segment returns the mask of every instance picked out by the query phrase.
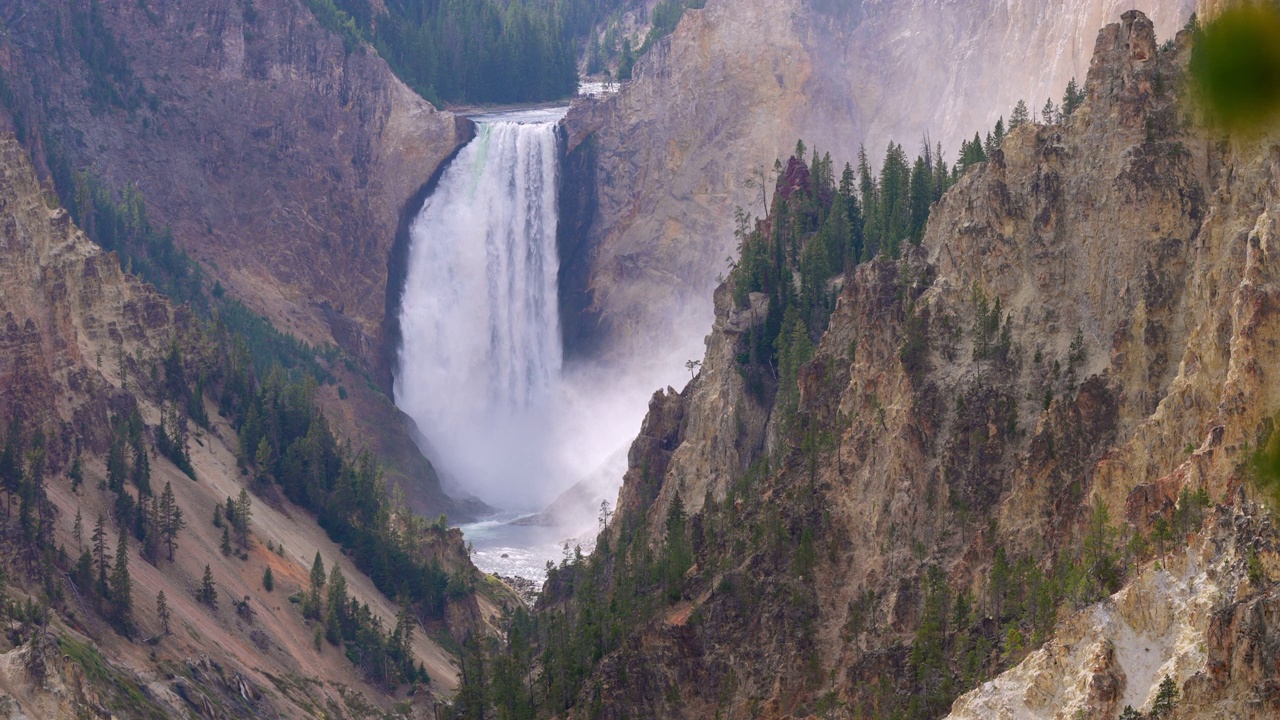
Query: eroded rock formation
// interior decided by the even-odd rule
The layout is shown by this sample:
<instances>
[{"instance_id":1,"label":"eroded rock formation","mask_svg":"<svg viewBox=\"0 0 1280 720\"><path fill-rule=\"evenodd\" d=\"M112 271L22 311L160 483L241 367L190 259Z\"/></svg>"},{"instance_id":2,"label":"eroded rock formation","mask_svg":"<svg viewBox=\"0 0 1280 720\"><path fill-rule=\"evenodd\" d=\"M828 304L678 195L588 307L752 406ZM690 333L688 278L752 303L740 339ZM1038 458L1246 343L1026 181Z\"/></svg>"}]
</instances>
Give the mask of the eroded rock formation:
<instances>
[{"instance_id":1,"label":"eroded rock formation","mask_svg":"<svg viewBox=\"0 0 1280 720\"><path fill-rule=\"evenodd\" d=\"M1275 217L1280 210L1280 153L1273 138L1229 139L1199 127L1181 92L1190 37L1162 50L1149 18L1130 11L1098 34L1083 107L1062 125L1028 125L1012 133L989 162L970 169L933 209L923 242L898 261L877 259L845 275L842 295L812 362L801 369L796 417L747 397L732 347L760 297L737 306L722 287L701 374L685 391L657 395L633 455L609 541L638 537L658 552L676 495L691 517L694 557L681 597L602 662L584 689L582 707L593 697L619 697L619 706L656 717L736 716L803 717L821 708L855 717L946 714L956 684L1019 663L956 702L957 717L1114 717L1126 705L1148 710L1164 675L1176 681L1187 717L1224 712L1252 718L1274 715L1273 611L1274 528L1247 481L1252 453L1264 440L1280 402L1274 358L1280 338ZM1011 625L1001 578L1015 560L1060 584L1099 532L1158 542L1138 554L1118 594L1097 604L1073 605L1070 592L1048 608L1030 610L1038 641ZM1202 493L1212 504L1187 535L1161 536L1191 504L1185 493ZM1002 350L978 352L979 329L994 312ZM1089 532L1100 507L1110 508L1113 530ZM975 660L938 660L958 647Z\"/></svg>"}]
</instances>

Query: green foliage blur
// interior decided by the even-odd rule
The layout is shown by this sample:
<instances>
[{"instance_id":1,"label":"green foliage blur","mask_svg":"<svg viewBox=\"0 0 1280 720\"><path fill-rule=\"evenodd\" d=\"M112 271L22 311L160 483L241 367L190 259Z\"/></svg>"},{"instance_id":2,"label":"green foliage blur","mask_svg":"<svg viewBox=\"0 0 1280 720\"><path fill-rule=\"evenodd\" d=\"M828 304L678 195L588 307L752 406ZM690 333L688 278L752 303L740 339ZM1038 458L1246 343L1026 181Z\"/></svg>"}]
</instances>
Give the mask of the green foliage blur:
<instances>
[{"instance_id":1,"label":"green foliage blur","mask_svg":"<svg viewBox=\"0 0 1280 720\"><path fill-rule=\"evenodd\" d=\"M373 46L403 81L432 103L514 103L553 100L573 95L578 85L577 54L584 38L599 20L618 4L609 0L386 0L380 13L369 0L306 0L319 23L341 37L348 52L358 52L365 42Z\"/></svg>"},{"instance_id":2,"label":"green foliage blur","mask_svg":"<svg viewBox=\"0 0 1280 720\"><path fill-rule=\"evenodd\" d=\"M1252 134L1273 126L1280 117L1280 9L1271 4L1237 6L1224 12L1198 32L1191 62L1191 72L1209 118L1231 132ZM1196 30L1194 20L1188 27Z\"/></svg>"}]
</instances>

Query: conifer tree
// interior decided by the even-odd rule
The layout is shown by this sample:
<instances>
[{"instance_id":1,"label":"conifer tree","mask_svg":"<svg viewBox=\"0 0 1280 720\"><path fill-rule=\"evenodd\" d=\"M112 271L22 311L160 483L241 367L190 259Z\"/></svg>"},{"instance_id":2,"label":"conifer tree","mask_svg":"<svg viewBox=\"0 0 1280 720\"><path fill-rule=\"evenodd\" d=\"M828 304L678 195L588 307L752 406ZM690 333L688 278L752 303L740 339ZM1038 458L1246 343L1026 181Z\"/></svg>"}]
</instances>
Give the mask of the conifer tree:
<instances>
[{"instance_id":1,"label":"conifer tree","mask_svg":"<svg viewBox=\"0 0 1280 720\"><path fill-rule=\"evenodd\" d=\"M400 665L403 674L406 665L410 672L413 668L412 661L412 640L416 622L408 604L401 601L395 628L388 643L388 647Z\"/></svg>"},{"instance_id":2,"label":"conifer tree","mask_svg":"<svg viewBox=\"0 0 1280 720\"><path fill-rule=\"evenodd\" d=\"M156 599L156 606L157 616L161 624L163 634L166 636L170 634L170 611L167 604L167 599L163 589L158 592Z\"/></svg>"},{"instance_id":3,"label":"conifer tree","mask_svg":"<svg viewBox=\"0 0 1280 720\"><path fill-rule=\"evenodd\" d=\"M72 482L72 491L78 494L79 488L83 481L83 471L80 457L78 453L74 458L71 466L68 472L68 475Z\"/></svg>"},{"instance_id":4,"label":"conifer tree","mask_svg":"<svg viewBox=\"0 0 1280 720\"><path fill-rule=\"evenodd\" d=\"M339 564L335 563L329 577L328 586L328 601L330 605L345 606L347 595L347 587L344 575Z\"/></svg>"},{"instance_id":5,"label":"conifer tree","mask_svg":"<svg viewBox=\"0 0 1280 720\"><path fill-rule=\"evenodd\" d=\"M125 635L130 634L132 625L132 587L131 578L128 568L128 533L122 529L119 536L114 567L110 578L110 595L112 603L114 619L118 629Z\"/></svg>"},{"instance_id":6,"label":"conifer tree","mask_svg":"<svg viewBox=\"0 0 1280 720\"><path fill-rule=\"evenodd\" d=\"M1085 99L1085 95L1083 91L1077 83L1076 79L1072 77L1066 88L1061 107L1061 117L1065 118L1071 116L1083 103Z\"/></svg>"},{"instance_id":7,"label":"conifer tree","mask_svg":"<svg viewBox=\"0 0 1280 720\"><path fill-rule=\"evenodd\" d=\"M1009 129L1012 130L1022 126L1030 122L1030 116L1028 108L1024 100L1020 99L1016 105L1010 118Z\"/></svg>"},{"instance_id":8,"label":"conifer tree","mask_svg":"<svg viewBox=\"0 0 1280 720\"><path fill-rule=\"evenodd\" d=\"M82 551L83 537L83 524L81 510L78 506L74 521L73 530L74 537L75 535L77 552Z\"/></svg>"},{"instance_id":9,"label":"conifer tree","mask_svg":"<svg viewBox=\"0 0 1280 720\"><path fill-rule=\"evenodd\" d=\"M304 608L304 615L318 620L322 613L322 606L321 591L326 583L326 577L323 562L318 550L310 573L311 587Z\"/></svg>"},{"instance_id":10,"label":"conifer tree","mask_svg":"<svg viewBox=\"0 0 1280 720\"><path fill-rule=\"evenodd\" d=\"M272 569L268 566L265 570L262 579L262 585L265 591L272 592L274 588L274 579Z\"/></svg>"},{"instance_id":11,"label":"conifer tree","mask_svg":"<svg viewBox=\"0 0 1280 720\"><path fill-rule=\"evenodd\" d=\"M45 435L38 427L33 434L29 448L25 455L26 471L19 488L20 512L20 524L23 538L30 547L39 547L43 545L47 528L45 507L47 500L44 491L44 476L46 456L45 445Z\"/></svg>"},{"instance_id":12,"label":"conifer tree","mask_svg":"<svg viewBox=\"0 0 1280 720\"><path fill-rule=\"evenodd\" d=\"M917 158L910 175L909 203L911 223L909 232L912 243L918 245L922 240L934 193L932 185L934 177L932 164L928 158L930 152L926 143L926 152Z\"/></svg>"},{"instance_id":13,"label":"conifer tree","mask_svg":"<svg viewBox=\"0 0 1280 720\"><path fill-rule=\"evenodd\" d=\"M1041 111L1041 116L1044 124L1049 125L1054 124L1059 119L1058 110L1050 97Z\"/></svg>"},{"instance_id":14,"label":"conifer tree","mask_svg":"<svg viewBox=\"0 0 1280 720\"><path fill-rule=\"evenodd\" d=\"M255 465L258 471L258 480L261 482L266 482L270 479L271 471L272 448L265 435L260 441L255 453Z\"/></svg>"},{"instance_id":15,"label":"conifer tree","mask_svg":"<svg viewBox=\"0 0 1280 720\"><path fill-rule=\"evenodd\" d=\"M339 564L335 563L329 577L328 586L328 607L326 617L326 637L331 644L340 644L343 639L343 624L346 619L347 591L345 579Z\"/></svg>"},{"instance_id":16,"label":"conifer tree","mask_svg":"<svg viewBox=\"0 0 1280 720\"><path fill-rule=\"evenodd\" d=\"M683 591L685 572L689 569L692 560L686 535L686 513L680 495L677 491L668 510L665 526L664 563L668 598L673 601L678 600Z\"/></svg>"},{"instance_id":17,"label":"conifer tree","mask_svg":"<svg viewBox=\"0 0 1280 720\"><path fill-rule=\"evenodd\" d=\"M341 619L339 615L339 604L330 602L327 610L325 622L325 637L331 644L336 645L340 644L343 640L342 633Z\"/></svg>"},{"instance_id":18,"label":"conifer tree","mask_svg":"<svg viewBox=\"0 0 1280 720\"><path fill-rule=\"evenodd\" d=\"M237 531L239 543L242 549L248 549L248 543L249 525L251 518L251 500L246 488L242 488L235 503L235 513L233 523Z\"/></svg>"},{"instance_id":19,"label":"conifer tree","mask_svg":"<svg viewBox=\"0 0 1280 720\"><path fill-rule=\"evenodd\" d=\"M134 448L134 459L131 477L133 484L138 488L140 496L151 494L150 479L150 469L148 456L144 446L140 440Z\"/></svg>"},{"instance_id":20,"label":"conifer tree","mask_svg":"<svg viewBox=\"0 0 1280 720\"><path fill-rule=\"evenodd\" d=\"M1149 717L1153 720L1158 720L1169 716L1177 708L1179 694L1178 687L1171 677L1166 675L1160 683L1156 698L1153 702Z\"/></svg>"},{"instance_id":21,"label":"conifer tree","mask_svg":"<svg viewBox=\"0 0 1280 720\"><path fill-rule=\"evenodd\" d=\"M167 481L159 502L159 518L161 525L160 530L166 546L169 560L174 561L174 553L177 546L176 539L179 532L186 527L183 511L178 505L170 483Z\"/></svg>"},{"instance_id":22,"label":"conifer tree","mask_svg":"<svg viewBox=\"0 0 1280 720\"><path fill-rule=\"evenodd\" d=\"M323 561L320 552L317 550L310 573L311 585L312 589L317 592L325 586L326 582L326 576Z\"/></svg>"},{"instance_id":23,"label":"conifer tree","mask_svg":"<svg viewBox=\"0 0 1280 720\"><path fill-rule=\"evenodd\" d=\"M21 421L16 413L9 422L4 449L0 454L0 486L9 497L9 501L5 505L6 518L10 516L11 510L10 506L12 495L18 491L21 484L23 475L22 467L22 454Z\"/></svg>"},{"instance_id":24,"label":"conifer tree","mask_svg":"<svg viewBox=\"0 0 1280 720\"><path fill-rule=\"evenodd\" d=\"M105 595L107 590L108 568L112 558L106 549L106 541L105 522L103 516L99 513L91 539L93 550L93 556L97 571L98 591L100 595Z\"/></svg>"},{"instance_id":25,"label":"conifer tree","mask_svg":"<svg viewBox=\"0 0 1280 720\"><path fill-rule=\"evenodd\" d=\"M485 653L482 641L469 631L463 641L460 662L461 677L456 703L462 707L468 718L484 718L485 690L488 684Z\"/></svg>"},{"instance_id":26,"label":"conifer tree","mask_svg":"<svg viewBox=\"0 0 1280 720\"><path fill-rule=\"evenodd\" d=\"M197 592L196 596L198 601L207 605L211 608L217 609L217 589L214 583L210 566L206 564L200 587Z\"/></svg>"},{"instance_id":27,"label":"conifer tree","mask_svg":"<svg viewBox=\"0 0 1280 720\"><path fill-rule=\"evenodd\" d=\"M123 491L125 478L128 473L124 452L124 439L118 428L113 434L107 461L107 484L109 489L118 493Z\"/></svg>"}]
</instances>

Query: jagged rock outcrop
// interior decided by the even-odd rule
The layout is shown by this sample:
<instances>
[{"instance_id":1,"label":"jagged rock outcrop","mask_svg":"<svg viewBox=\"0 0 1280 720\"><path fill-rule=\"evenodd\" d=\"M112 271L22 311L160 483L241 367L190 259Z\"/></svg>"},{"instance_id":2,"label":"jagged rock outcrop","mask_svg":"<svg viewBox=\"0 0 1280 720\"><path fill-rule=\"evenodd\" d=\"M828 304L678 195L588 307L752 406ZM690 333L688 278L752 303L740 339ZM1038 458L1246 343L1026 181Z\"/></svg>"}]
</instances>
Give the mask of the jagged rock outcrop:
<instances>
[{"instance_id":1,"label":"jagged rock outcrop","mask_svg":"<svg viewBox=\"0 0 1280 720\"><path fill-rule=\"evenodd\" d=\"M677 491L692 514L694 558L682 595L662 618L639 629L597 668L582 697L619 697L621 706L655 717L806 717L824 708L838 717L940 716L950 708L949 683L974 682L1018 661L1018 666L958 701L959 717L1114 717L1126 704L1148 707L1164 674L1177 681L1188 717L1223 712L1258 718L1272 713L1274 532L1264 510L1248 499L1251 452L1265 442L1280 401L1275 349L1280 342L1280 235L1280 152L1273 138L1231 139L1199 127L1182 91L1191 37L1160 49L1151 20L1136 11L1098 33L1084 105L1062 125L1030 125L1014 131L988 162L972 168L933 208L922 244L897 261L879 259L852 270L813 360L800 370L796 418L779 418L777 407L755 408L742 397L728 304L721 305L700 376L681 394L658 398L645 427L666 427L636 442L611 540L639 531L650 547L662 548L665 521ZM1087 528L1104 506L1124 543L1158 538L1159 552L1132 550L1135 565L1118 593L1099 604L1073 605L1071 589L1021 623L1010 624L1000 573L1020 562L1031 594L1050 582L1073 588L1069 569L1099 533ZM1207 529L1168 537L1168 528L1191 512L1185 491L1209 498ZM743 409L771 415L761 444L754 424L733 430L725 418ZM967 647L959 668L937 658ZM725 447L755 448L736 458Z\"/></svg>"},{"instance_id":2,"label":"jagged rock outcrop","mask_svg":"<svg viewBox=\"0 0 1280 720\"><path fill-rule=\"evenodd\" d=\"M61 207L41 189L22 147L11 134L0 140L0 252L6 260L0 267L0 369L0 417L17 416L31 427L71 421L87 451L105 452L109 435L107 419L112 404L123 402L116 389L130 377L146 376L142 358L154 358L184 324L185 314L149 288L123 272L117 259L88 241ZM55 443L50 459L55 469L63 467L73 450L69 433L62 444Z\"/></svg>"},{"instance_id":3,"label":"jagged rock outcrop","mask_svg":"<svg viewBox=\"0 0 1280 720\"><path fill-rule=\"evenodd\" d=\"M688 12L677 30L637 63L636 78L611 98L576 103L566 120L570 156L566 180L570 197L590 199L566 220L585 227L562 266L561 301L570 351L622 361L632 355L670 352L679 362L697 353L697 342L713 312L707 300L734 249L734 210L764 215L760 183L750 184L754 168L765 174L800 138L840 162L855 160L860 142L876 164L890 139L915 152L925 134L942 143L951 160L961 139L988 130L1022 98L1036 113L1049 96L1057 102L1071 76L1084 78L1096 29L1132 6L1152 12L1163 38L1171 37L1194 8L1194 2L1119 2L1104 0L951 3L938 1L827 3L803 1L710 0L704 9Z\"/></svg>"}]
</instances>

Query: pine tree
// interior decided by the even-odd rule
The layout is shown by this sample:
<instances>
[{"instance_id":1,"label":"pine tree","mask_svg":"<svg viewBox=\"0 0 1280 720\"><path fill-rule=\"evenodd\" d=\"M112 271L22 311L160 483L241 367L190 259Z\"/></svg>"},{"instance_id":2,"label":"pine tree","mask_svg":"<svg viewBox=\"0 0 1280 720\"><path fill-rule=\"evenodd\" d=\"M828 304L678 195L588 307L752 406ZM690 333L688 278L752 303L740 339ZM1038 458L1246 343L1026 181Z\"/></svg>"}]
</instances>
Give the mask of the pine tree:
<instances>
[{"instance_id":1,"label":"pine tree","mask_svg":"<svg viewBox=\"0 0 1280 720\"><path fill-rule=\"evenodd\" d=\"M1028 108L1024 100L1020 99L1016 105L1010 118L1009 129L1012 130L1022 126L1030 122L1030 116Z\"/></svg>"},{"instance_id":2,"label":"pine tree","mask_svg":"<svg viewBox=\"0 0 1280 720\"><path fill-rule=\"evenodd\" d=\"M206 564L201 584L196 596L198 601L207 605L211 608L217 609L217 590L213 578L210 566Z\"/></svg>"},{"instance_id":3,"label":"pine tree","mask_svg":"<svg viewBox=\"0 0 1280 720\"><path fill-rule=\"evenodd\" d=\"M664 563L665 567L665 581L669 600L677 601L683 592L685 574L692 562L686 535L686 524L687 516L679 493L677 492L672 500L668 510L665 526Z\"/></svg>"},{"instance_id":4,"label":"pine tree","mask_svg":"<svg viewBox=\"0 0 1280 720\"><path fill-rule=\"evenodd\" d=\"M1058 111L1051 98L1049 98L1046 102L1045 106L1041 109L1041 114L1044 124L1049 125L1054 124L1058 118Z\"/></svg>"},{"instance_id":5,"label":"pine tree","mask_svg":"<svg viewBox=\"0 0 1280 720\"><path fill-rule=\"evenodd\" d=\"M1179 691L1176 684L1167 674L1160 683L1156 699L1153 702L1149 717L1153 720L1164 718L1171 714L1178 705Z\"/></svg>"},{"instance_id":6,"label":"pine tree","mask_svg":"<svg viewBox=\"0 0 1280 720\"><path fill-rule=\"evenodd\" d=\"M155 513L157 503L148 499L147 495L139 494L137 509L134 519L134 534L140 543L140 556L152 563L156 562L158 555L158 535L155 524L157 519Z\"/></svg>"},{"instance_id":7,"label":"pine tree","mask_svg":"<svg viewBox=\"0 0 1280 720\"><path fill-rule=\"evenodd\" d=\"M264 436L259 443L255 455L255 465L258 471L258 480L262 482L267 482L271 474L270 470L271 466L272 450L271 446L266 437Z\"/></svg>"},{"instance_id":8,"label":"pine tree","mask_svg":"<svg viewBox=\"0 0 1280 720\"><path fill-rule=\"evenodd\" d=\"M322 589L326 583L326 576L323 561L319 551L317 550L310 574L312 590L317 592Z\"/></svg>"},{"instance_id":9,"label":"pine tree","mask_svg":"<svg viewBox=\"0 0 1280 720\"><path fill-rule=\"evenodd\" d=\"M1120 568L1117 564L1113 546L1115 531L1110 524L1109 511L1105 502L1098 496L1091 511L1083 549L1085 568L1096 585L1096 590L1101 596L1116 591L1120 581Z\"/></svg>"},{"instance_id":10,"label":"pine tree","mask_svg":"<svg viewBox=\"0 0 1280 720\"><path fill-rule=\"evenodd\" d=\"M1062 102L1061 115L1064 118L1071 116L1083 103L1085 99L1085 95L1083 91L1077 83L1076 79L1072 77L1067 86L1065 92Z\"/></svg>"},{"instance_id":11,"label":"pine tree","mask_svg":"<svg viewBox=\"0 0 1280 720\"><path fill-rule=\"evenodd\" d=\"M485 689L488 685L485 654L482 641L469 631L463 641L460 662L460 683L455 704L461 705L467 718L484 718Z\"/></svg>"},{"instance_id":12,"label":"pine tree","mask_svg":"<svg viewBox=\"0 0 1280 720\"><path fill-rule=\"evenodd\" d=\"M347 587L344 575L339 564L335 563L329 577L328 586L328 601L330 605L344 606L347 598Z\"/></svg>"},{"instance_id":13,"label":"pine tree","mask_svg":"<svg viewBox=\"0 0 1280 720\"><path fill-rule=\"evenodd\" d=\"M91 539L93 550L93 557L98 570L97 576L98 584L98 591L99 595L105 595L107 590L108 566L112 559L111 555L106 551L106 541L105 522L101 513L97 519Z\"/></svg>"},{"instance_id":14,"label":"pine tree","mask_svg":"<svg viewBox=\"0 0 1280 720\"><path fill-rule=\"evenodd\" d=\"M909 232L912 243L918 246L922 240L930 209L933 199L933 169L931 161L925 158L929 153L927 143L925 155L919 156L916 160L911 173L909 187L909 202L911 222Z\"/></svg>"},{"instance_id":15,"label":"pine tree","mask_svg":"<svg viewBox=\"0 0 1280 720\"><path fill-rule=\"evenodd\" d=\"M83 481L83 473L80 456L77 454L74 458L71 466L68 472L68 475L72 482L72 488L73 492L78 494L79 488Z\"/></svg>"},{"instance_id":16,"label":"pine tree","mask_svg":"<svg viewBox=\"0 0 1280 720\"><path fill-rule=\"evenodd\" d=\"M125 635L130 635L132 624L132 587L131 578L128 568L128 534L122 530L119 536L114 567L110 578L110 595L114 610L113 615L117 627Z\"/></svg>"},{"instance_id":17,"label":"pine tree","mask_svg":"<svg viewBox=\"0 0 1280 720\"><path fill-rule=\"evenodd\" d=\"M232 552L232 548L228 528L224 527L223 530L220 546L221 551L224 556L230 556Z\"/></svg>"},{"instance_id":18,"label":"pine tree","mask_svg":"<svg viewBox=\"0 0 1280 720\"><path fill-rule=\"evenodd\" d=\"M82 552L72 570L72 579L76 586L88 594L96 601L98 596L94 570L94 562L92 554L87 550Z\"/></svg>"},{"instance_id":19,"label":"pine tree","mask_svg":"<svg viewBox=\"0 0 1280 720\"><path fill-rule=\"evenodd\" d=\"M0 486L10 498L18 491L23 479L22 464L22 454L21 421L16 413L10 420L3 452L0 452ZM10 502L5 504L6 517L10 516Z\"/></svg>"},{"instance_id":20,"label":"pine tree","mask_svg":"<svg viewBox=\"0 0 1280 720\"><path fill-rule=\"evenodd\" d=\"M621 81L627 81L631 79L635 60L631 39L629 38L623 38L621 56L618 67L618 79Z\"/></svg>"},{"instance_id":21,"label":"pine tree","mask_svg":"<svg viewBox=\"0 0 1280 720\"><path fill-rule=\"evenodd\" d=\"M170 634L170 611L168 607L165 593L162 588L158 593L156 599L156 608L157 616L161 624L163 634L166 636Z\"/></svg>"},{"instance_id":22,"label":"pine tree","mask_svg":"<svg viewBox=\"0 0 1280 720\"><path fill-rule=\"evenodd\" d=\"M138 488L140 496L151 494L150 479L150 469L148 455L142 442L140 440L134 449L134 460L131 477L134 485Z\"/></svg>"},{"instance_id":23,"label":"pine tree","mask_svg":"<svg viewBox=\"0 0 1280 720\"><path fill-rule=\"evenodd\" d=\"M262 580L262 585L265 591L272 592L274 588L274 581L272 569L268 566L264 572Z\"/></svg>"},{"instance_id":24,"label":"pine tree","mask_svg":"<svg viewBox=\"0 0 1280 720\"><path fill-rule=\"evenodd\" d=\"M336 645L340 644L343 640L342 635L341 618L339 616L339 605L330 601L326 615L325 626L325 637L331 644Z\"/></svg>"},{"instance_id":25,"label":"pine tree","mask_svg":"<svg viewBox=\"0 0 1280 720\"><path fill-rule=\"evenodd\" d=\"M1131 705L1126 705L1119 717L1119 720L1142 720L1142 714L1133 709Z\"/></svg>"},{"instance_id":26,"label":"pine tree","mask_svg":"<svg viewBox=\"0 0 1280 720\"><path fill-rule=\"evenodd\" d=\"M124 453L124 439L118 428L113 433L107 461L107 484L109 489L118 493L123 491L125 479L128 471Z\"/></svg>"},{"instance_id":27,"label":"pine tree","mask_svg":"<svg viewBox=\"0 0 1280 720\"><path fill-rule=\"evenodd\" d=\"M321 591L326 582L325 568L318 550L311 571L311 588L304 605L304 615L313 619L319 619L322 614L322 606Z\"/></svg>"},{"instance_id":28,"label":"pine tree","mask_svg":"<svg viewBox=\"0 0 1280 720\"><path fill-rule=\"evenodd\" d=\"M335 563L329 577L328 584L328 606L326 618L326 637L331 644L341 644L343 637L342 627L346 619L347 591L345 579L339 564Z\"/></svg>"},{"instance_id":29,"label":"pine tree","mask_svg":"<svg viewBox=\"0 0 1280 720\"><path fill-rule=\"evenodd\" d=\"M174 561L174 553L177 546L176 539L179 532L186 527L183 511L178 505L170 483L167 481L159 502L159 511L162 535L167 548L169 560Z\"/></svg>"},{"instance_id":30,"label":"pine tree","mask_svg":"<svg viewBox=\"0 0 1280 720\"><path fill-rule=\"evenodd\" d=\"M76 541L77 552L82 551L83 537L83 526L81 510L78 506L74 522L73 531Z\"/></svg>"},{"instance_id":31,"label":"pine tree","mask_svg":"<svg viewBox=\"0 0 1280 720\"><path fill-rule=\"evenodd\" d=\"M986 162L988 158L982 142L978 134L976 132L972 141L962 143L961 151L960 166L962 170L979 163Z\"/></svg>"},{"instance_id":32,"label":"pine tree","mask_svg":"<svg viewBox=\"0 0 1280 720\"><path fill-rule=\"evenodd\" d=\"M412 661L412 640L416 622L407 602L401 601L397 622L389 643L389 648L403 670L406 666L411 672L413 668Z\"/></svg>"},{"instance_id":33,"label":"pine tree","mask_svg":"<svg viewBox=\"0 0 1280 720\"><path fill-rule=\"evenodd\" d=\"M223 518L224 512L222 503L218 501L215 505L212 521L214 527L219 528L223 527Z\"/></svg>"},{"instance_id":34,"label":"pine tree","mask_svg":"<svg viewBox=\"0 0 1280 720\"><path fill-rule=\"evenodd\" d=\"M46 517L45 507L47 499L44 493L44 475L46 455L45 448L45 437L43 431L37 428L31 439L30 447L25 455L26 465L26 472L20 486L20 525L24 539L29 546L39 547L44 544L46 525L45 521Z\"/></svg>"},{"instance_id":35,"label":"pine tree","mask_svg":"<svg viewBox=\"0 0 1280 720\"><path fill-rule=\"evenodd\" d=\"M251 500L246 488L242 488L235 503L235 511L234 524L239 537L239 543L242 549L248 549L248 543L249 525L251 518Z\"/></svg>"}]
</instances>

